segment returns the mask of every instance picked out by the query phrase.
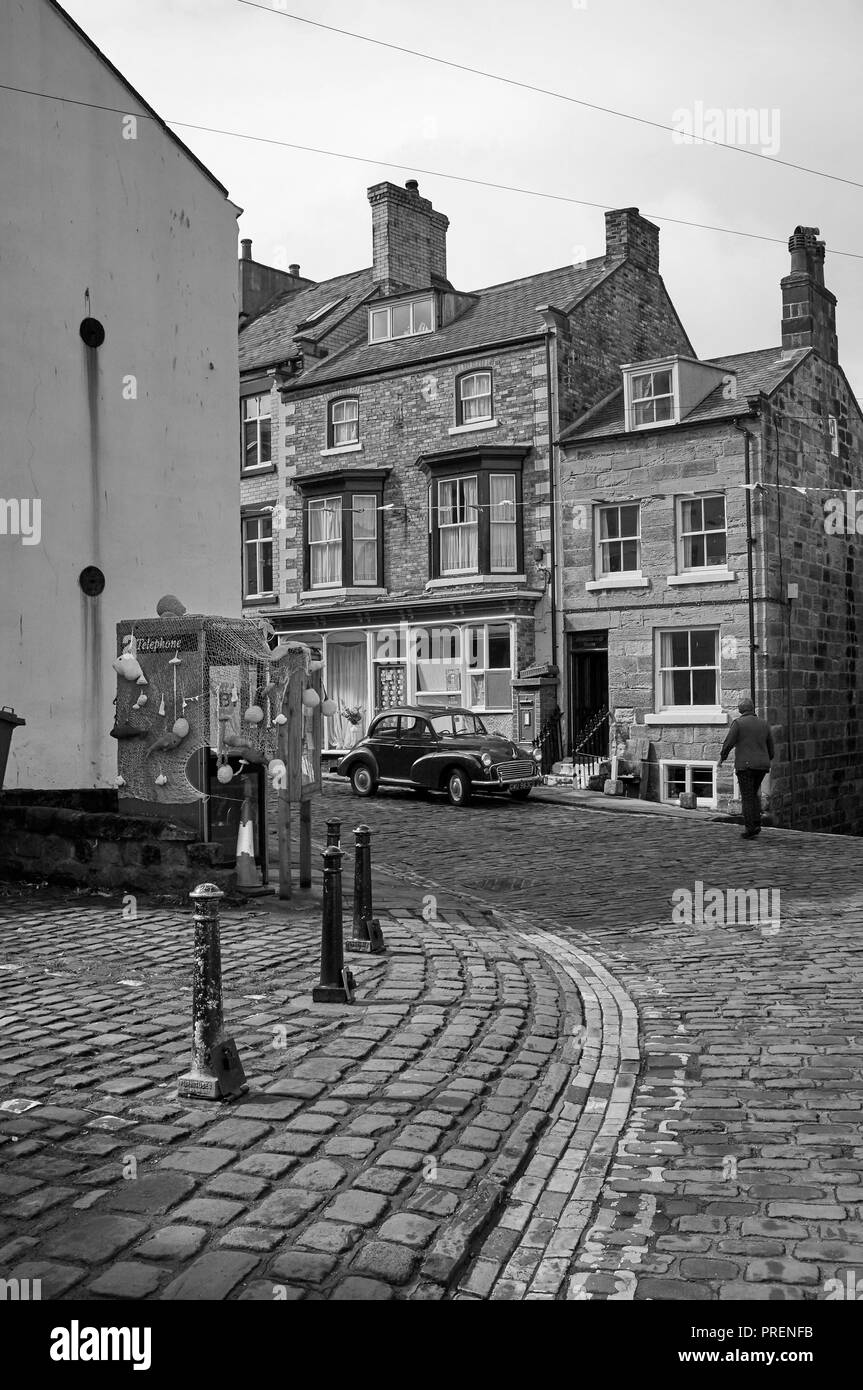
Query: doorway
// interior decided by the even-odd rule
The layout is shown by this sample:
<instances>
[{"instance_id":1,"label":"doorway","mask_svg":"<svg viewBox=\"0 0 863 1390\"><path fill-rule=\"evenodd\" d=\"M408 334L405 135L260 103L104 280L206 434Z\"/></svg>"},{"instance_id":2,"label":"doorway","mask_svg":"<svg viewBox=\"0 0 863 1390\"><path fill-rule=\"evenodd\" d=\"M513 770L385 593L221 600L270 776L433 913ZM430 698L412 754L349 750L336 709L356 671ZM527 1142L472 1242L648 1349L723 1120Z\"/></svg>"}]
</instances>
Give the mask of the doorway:
<instances>
[{"instance_id":1,"label":"doorway","mask_svg":"<svg viewBox=\"0 0 863 1390\"><path fill-rule=\"evenodd\" d=\"M568 738L570 754L581 745L580 752L606 757L608 753L608 720L602 717L608 712L609 689L608 674L608 630L595 630L568 634L569 662L569 685Z\"/></svg>"}]
</instances>

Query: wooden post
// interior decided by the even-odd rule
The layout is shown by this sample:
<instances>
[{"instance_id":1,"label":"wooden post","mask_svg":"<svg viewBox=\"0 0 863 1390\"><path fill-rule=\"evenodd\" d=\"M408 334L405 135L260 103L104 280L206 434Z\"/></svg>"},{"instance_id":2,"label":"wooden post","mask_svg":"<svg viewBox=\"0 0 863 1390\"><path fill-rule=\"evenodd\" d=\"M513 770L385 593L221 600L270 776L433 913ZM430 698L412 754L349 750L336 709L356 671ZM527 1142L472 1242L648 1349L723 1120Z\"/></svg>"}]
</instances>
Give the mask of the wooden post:
<instances>
[{"instance_id":1,"label":"wooden post","mask_svg":"<svg viewBox=\"0 0 863 1390\"><path fill-rule=\"evenodd\" d=\"M300 801L299 850L299 875L300 887L306 889L311 887L312 879L311 810L311 802L308 797Z\"/></svg>"},{"instance_id":2,"label":"wooden post","mask_svg":"<svg viewBox=\"0 0 863 1390\"><path fill-rule=\"evenodd\" d=\"M277 813L279 872L279 899L290 900L292 896L291 851L291 809L287 785L282 785L278 791L278 809ZM288 753L286 730L288 726L284 724L279 726L278 741L278 754L287 767Z\"/></svg>"}]
</instances>

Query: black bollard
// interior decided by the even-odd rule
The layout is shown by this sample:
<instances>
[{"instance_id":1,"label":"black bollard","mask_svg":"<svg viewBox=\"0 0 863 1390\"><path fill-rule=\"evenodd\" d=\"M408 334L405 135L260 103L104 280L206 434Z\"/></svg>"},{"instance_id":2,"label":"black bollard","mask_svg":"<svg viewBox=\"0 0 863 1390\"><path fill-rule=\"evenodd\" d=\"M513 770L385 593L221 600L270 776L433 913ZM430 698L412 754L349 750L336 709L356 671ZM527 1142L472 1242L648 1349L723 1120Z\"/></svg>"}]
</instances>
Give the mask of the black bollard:
<instances>
[{"instance_id":1,"label":"black bollard","mask_svg":"<svg viewBox=\"0 0 863 1390\"><path fill-rule=\"evenodd\" d=\"M178 1080L178 1096L217 1100L226 1099L249 1090L234 1041L224 1035L220 945L219 904L224 895L213 883L202 883L189 895L195 904L193 988L193 1035L191 1069Z\"/></svg>"},{"instance_id":2,"label":"black bollard","mask_svg":"<svg viewBox=\"0 0 863 1390\"><path fill-rule=\"evenodd\" d=\"M347 944L349 949L377 954L382 953L385 948L379 921L373 916L370 832L369 826L361 825L355 828L355 866L353 912L353 937Z\"/></svg>"},{"instance_id":3,"label":"black bollard","mask_svg":"<svg viewBox=\"0 0 863 1390\"><path fill-rule=\"evenodd\" d=\"M328 819L326 823L327 829L327 838L326 843L327 847L340 847L340 843L341 821L334 819Z\"/></svg>"},{"instance_id":4,"label":"black bollard","mask_svg":"<svg viewBox=\"0 0 863 1390\"><path fill-rule=\"evenodd\" d=\"M313 1001L319 1003L352 1003L352 975L344 967L342 907L342 854L338 846L329 846L322 852L323 868L323 891L320 983L312 991Z\"/></svg>"}]
</instances>

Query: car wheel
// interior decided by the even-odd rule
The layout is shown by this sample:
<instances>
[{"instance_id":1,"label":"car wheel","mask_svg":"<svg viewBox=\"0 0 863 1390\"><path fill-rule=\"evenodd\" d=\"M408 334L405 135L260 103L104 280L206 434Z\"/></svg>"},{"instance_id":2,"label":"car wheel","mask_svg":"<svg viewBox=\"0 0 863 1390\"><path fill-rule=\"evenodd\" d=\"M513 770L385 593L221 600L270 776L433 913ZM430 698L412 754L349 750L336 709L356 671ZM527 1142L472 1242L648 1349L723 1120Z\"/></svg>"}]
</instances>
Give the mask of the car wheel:
<instances>
[{"instance_id":1,"label":"car wheel","mask_svg":"<svg viewBox=\"0 0 863 1390\"><path fill-rule=\"evenodd\" d=\"M457 807L463 807L469 804L471 797L471 787L467 775L460 769L455 769L450 772L447 783L447 793L450 803Z\"/></svg>"},{"instance_id":2,"label":"car wheel","mask_svg":"<svg viewBox=\"0 0 863 1390\"><path fill-rule=\"evenodd\" d=\"M525 788L521 789L512 789L509 794L513 800L520 801L526 801L529 797L531 792L531 788Z\"/></svg>"},{"instance_id":3,"label":"car wheel","mask_svg":"<svg viewBox=\"0 0 863 1390\"><path fill-rule=\"evenodd\" d=\"M360 797L371 797L377 793L377 784L370 769L364 764L356 764L351 773L350 777L353 793Z\"/></svg>"}]
</instances>

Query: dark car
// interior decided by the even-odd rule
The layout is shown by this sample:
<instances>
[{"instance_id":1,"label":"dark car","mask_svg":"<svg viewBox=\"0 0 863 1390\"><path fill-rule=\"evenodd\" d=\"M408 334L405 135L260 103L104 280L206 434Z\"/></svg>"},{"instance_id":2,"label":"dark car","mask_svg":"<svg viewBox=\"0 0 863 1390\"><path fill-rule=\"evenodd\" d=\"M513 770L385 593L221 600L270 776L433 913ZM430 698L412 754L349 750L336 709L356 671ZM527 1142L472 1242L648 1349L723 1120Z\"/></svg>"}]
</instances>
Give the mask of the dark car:
<instances>
[{"instance_id":1,"label":"dark car","mask_svg":"<svg viewBox=\"0 0 863 1390\"><path fill-rule=\"evenodd\" d=\"M379 785L405 786L421 794L444 791L454 806L466 806L475 792L508 794L515 799L527 799L532 788L542 780L538 767L540 751L528 752L500 734L488 733L480 718L471 711L449 707L419 707L403 706L375 715L364 738L338 762L336 774L350 778L354 793L364 798L375 794Z\"/></svg>"}]
</instances>

